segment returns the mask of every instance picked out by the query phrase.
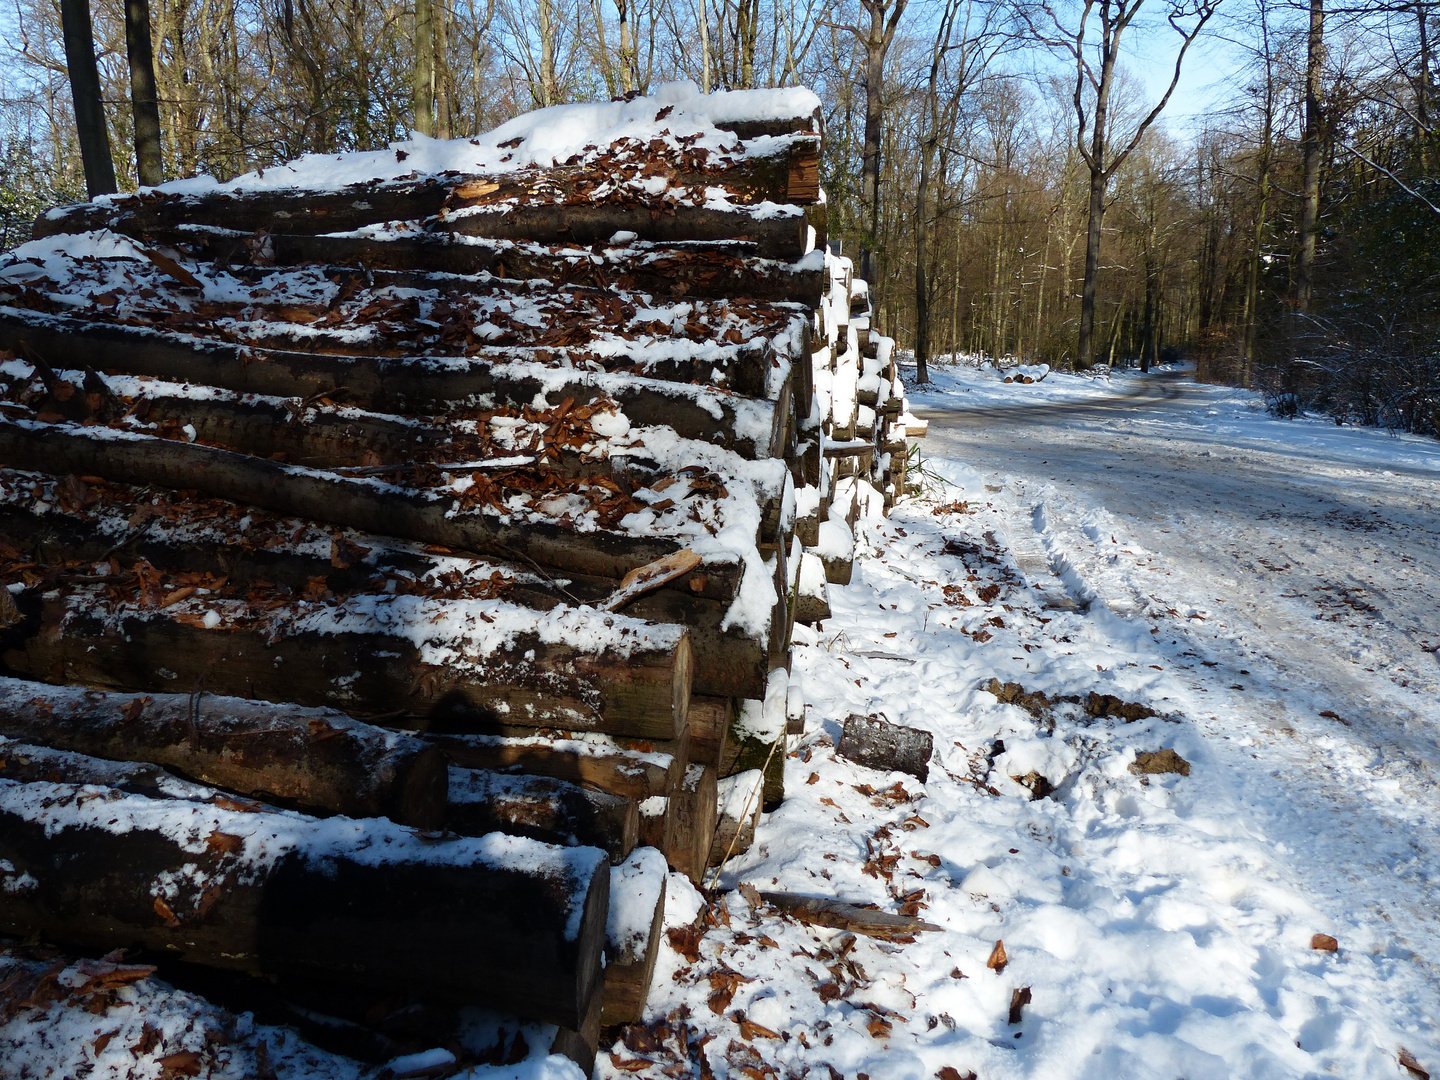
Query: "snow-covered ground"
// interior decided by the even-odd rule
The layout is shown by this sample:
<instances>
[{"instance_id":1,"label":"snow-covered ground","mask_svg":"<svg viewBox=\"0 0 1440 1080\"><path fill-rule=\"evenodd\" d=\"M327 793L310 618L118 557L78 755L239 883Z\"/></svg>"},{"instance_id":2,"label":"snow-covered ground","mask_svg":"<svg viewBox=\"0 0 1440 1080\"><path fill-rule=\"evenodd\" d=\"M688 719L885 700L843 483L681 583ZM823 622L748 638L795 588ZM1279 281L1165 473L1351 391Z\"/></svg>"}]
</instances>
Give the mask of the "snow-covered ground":
<instances>
[{"instance_id":1,"label":"snow-covered ground","mask_svg":"<svg viewBox=\"0 0 1440 1080\"><path fill-rule=\"evenodd\" d=\"M795 671L809 705L808 729L786 761L787 802L762 821L755 848L723 869L713 905L673 874L648 1023L602 1051L596 1076L909 1080L1121 1078L1403 1078L1440 1065L1440 914L1436 822L1440 820L1440 444L1312 421L1271 420L1250 393L1190 384L1182 373L1118 374L1107 381L1052 374L1041 384L1002 387L994 374L952 369L911 404L931 425L924 447L931 492L862 527L853 584L830 590L834 615L818 632L798 628ZM911 910L943 929L896 944L800 925L746 899L739 883ZM834 745L851 713L929 729L936 743L928 779L870 771L836 756ZM94 1040L112 1025L140 1022L113 1010L63 1029L56 1014L21 1009L0 1032L54 1062L68 1037ZM280 1053L273 1029L240 1027L224 1075L243 1075L263 1031L277 1076L356 1074L303 1046ZM186 1005L150 980L124 990L160 1021ZM578 1078L578 1069L538 1056L492 1076ZM136 1063L128 1027L109 1048L137 1077L162 1075L153 1058ZM1189 772L1136 773L1137 755L1174 750ZM993 678L1042 695L1007 704L985 687ZM1312 948L1315 934L1333 935L1339 951ZM1000 940L1008 963L986 966ZM89 1076L127 1076L120 1064Z\"/></svg>"},{"instance_id":2,"label":"snow-covered ground","mask_svg":"<svg viewBox=\"0 0 1440 1080\"><path fill-rule=\"evenodd\" d=\"M667 952L654 997L658 1011L687 1007L715 1074L904 1077L1405 1077L1440 1064L1440 915L1435 888L1440 663L1440 444L1320 423L1269 419L1255 395L1187 383L1179 373L1118 375L1109 383L1052 374L1042 385L1001 387L993 374L947 371L937 392L912 395L914 410L929 418L928 466L950 483L864 530L881 555L858 562L854 584L831 592L835 616L797 652L813 729L787 767L788 802L763 822L757 846L723 878L895 908L901 898L921 899L923 917L946 928L899 947L802 928L727 894L730 926L711 928L693 965ZM863 770L836 757L831 746L851 712L932 730L937 750L928 782ZM1086 712L1091 692L1149 706L1160 715L1132 722ZM1006 705L981 687L992 678L1079 703ZM1173 748L1191 766L1188 774L1135 775L1136 754ZM1043 799L1008 778L1034 772L1056 787ZM985 967L997 939L1010 957L1001 973ZM1010 1023L1012 994L1028 986L1031 1000ZM736 1010L781 1038L745 1031ZM1311 947L1316 933L1335 937L1337 953Z\"/></svg>"}]
</instances>

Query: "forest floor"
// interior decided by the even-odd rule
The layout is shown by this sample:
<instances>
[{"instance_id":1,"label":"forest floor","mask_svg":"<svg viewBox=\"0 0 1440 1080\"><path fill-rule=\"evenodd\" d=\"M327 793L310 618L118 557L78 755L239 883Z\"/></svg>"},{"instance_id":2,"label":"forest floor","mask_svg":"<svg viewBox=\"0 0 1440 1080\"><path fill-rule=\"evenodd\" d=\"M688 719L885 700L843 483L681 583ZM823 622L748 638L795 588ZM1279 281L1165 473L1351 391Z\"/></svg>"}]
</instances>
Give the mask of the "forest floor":
<instances>
[{"instance_id":1,"label":"forest floor","mask_svg":"<svg viewBox=\"0 0 1440 1080\"><path fill-rule=\"evenodd\" d=\"M861 527L853 583L831 589L832 617L819 629L797 628L795 666L809 717L786 762L787 801L762 821L754 848L725 866L710 900L673 874L648 1021L602 1049L595 1076L850 1080L1069 1080L1440 1076L1440 543L1440 443L1265 415L1256 394L1191 384L1181 371L1094 379L1055 375L1034 386L1002 385L993 371L951 367L910 401L931 423L924 447L926 494ZM61 1007L1 1015L0 1076L375 1076L275 1028L229 1016L153 978L123 991L103 1016ZM803 926L747 899L743 884L912 910L942 928L901 944ZM936 744L927 779L866 769L834 753L845 718L858 713L929 730ZM579 1080L574 1064L543 1056L544 1033L528 1032L529 1059L473 1074L493 1080ZM482 1057L503 1018L477 1016L459 1050ZM439 1076L452 1058L442 1051L392 1071ZM195 1072L158 1064L184 1051L195 1053ZM1334 937L1336 951L1313 948L1315 934Z\"/></svg>"}]
</instances>

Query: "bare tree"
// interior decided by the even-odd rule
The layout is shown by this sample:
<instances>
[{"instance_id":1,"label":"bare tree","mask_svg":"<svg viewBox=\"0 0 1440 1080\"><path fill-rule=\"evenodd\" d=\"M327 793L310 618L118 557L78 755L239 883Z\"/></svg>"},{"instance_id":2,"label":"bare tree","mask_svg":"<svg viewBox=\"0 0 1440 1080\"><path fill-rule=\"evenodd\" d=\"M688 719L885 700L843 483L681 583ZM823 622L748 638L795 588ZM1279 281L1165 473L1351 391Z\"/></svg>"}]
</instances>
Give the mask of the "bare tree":
<instances>
[{"instance_id":1,"label":"bare tree","mask_svg":"<svg viewBox=\"0 0 1440 1080\"><path fill-rule=\"evenodd\" d=\"M137 175L141 185L154 186L164 182L164 174L158 102L153 59L152 32L149 0L125 0L125 22L127 53L130 75Z\"/></svg>"},{"instance_id":2,"label":"bare tree","mask_svg":"<svg viewBox=\"0 0 1440 1080\"><path fill-rule=\"evenodd\" d=\"M1044 25L1029 8L1021 11L1035 36L1068 54L1075 66L1073 93L1077 149L1089 171L1086 254L1076 366L1084 369L1093 366L1096 295L1103 222L1108 184L1167 105L1179 80L1185 55L1215 11L1217 0L1167 0L1166 20L1181 39L1170 82L1159 103L1142 118L1126 138L1116 138L1111 109L1122 39L1144 8L1145 0L1085 0L1073 27L1068 26L1047 0L1041 0ZM1093 44L1087 42L1092 16L1098 21L1099 37Z\"/></svg>"},{"instance_id":3,"label":"bare tree","mask_svg":"<svg viewBox=\"0 0 1440 1080\"><path fill-rule=\"evenodd\" d=\"M66 58L87 191L91 198L118 190L116 180L94 48L94 40L88 0L63 0L60 5Z\"/></svg>"}]
</instances>

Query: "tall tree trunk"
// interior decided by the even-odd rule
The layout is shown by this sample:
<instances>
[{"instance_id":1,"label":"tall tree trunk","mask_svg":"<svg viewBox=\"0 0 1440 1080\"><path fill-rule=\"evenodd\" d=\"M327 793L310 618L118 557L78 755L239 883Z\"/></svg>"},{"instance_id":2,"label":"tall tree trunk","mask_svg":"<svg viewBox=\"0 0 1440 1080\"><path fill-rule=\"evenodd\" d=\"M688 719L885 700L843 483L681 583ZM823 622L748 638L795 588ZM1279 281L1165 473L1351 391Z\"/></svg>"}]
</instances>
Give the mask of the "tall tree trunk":
<instances>
[{"instance_id":1,"label":"tall tree trunk","mask_svg":"<svg viewBox=\"0 0 1440 1080\"><path fill-rule=\"evenodd\" d=\"M1087 234L1080 323L1076 367L1082 370L1089 369L1094 364L1093 347L1098 270L1105 205L1104 199L1107 178L1102 170L1091 166L1090 171L1090 191L1087 215ZM1103 161L1103 136L1098 115L1095 141L1100 148L1095 159Z\"/></svg>"},{"instance_id":2,"label":"tall tree trunk","mask_svg":"<svg viewBox=\"0 0 1440 1080\"><path fill-rule=\"evenodd\" d=\"M538 0L537 7L538 30L540 41L540 84L537 104L544 108L556 103L554 0Z\"/></svg>"},{"instance_id":3,"label":"tall tree trunk","mask_svg":"<svg viewBox=\"0 0 1440 1080\"><path fill-rule=\"evenodd\" d=\"M1310 0L1310 15L1307 39L1304 130L1302 144L1303 156L1302 200L1294 290L1294 309L1297 316L1308 312L1312 294L1320 193L1322 108L1320 99L1324 57L1324 15L1323 0Z\"/></svg>"},{"instance_id":4,"label":"tall tree trunk","mask_svg":"<svg viewBox=\"0 0 1440 1080\"><path fill-rule=\"evenodd\" d=\"M438 6L434 8L433 20L434 30L434 69L433 82L436 113L436 137L446 139L453 137L452 118L453 78L449 61L449 33L451 20L448 0L439 0Z\"/></svg>"},{"instance_id":5,"label":"tall tree trunk","mask_svg":"<svg viewBox=\"0 0 1440 1080\"><path fill-rule=\"evenodd\" d=\"M927 281L926 249L928 227L927 216L928 212L927 197L929 192L932 148L928 145L922 152L921 170L917 194L916 210L915 291L916 320L915 354L918 383L924 384L929 382L928 367L930 344L930 308Z\"/></svg>"},{"instance_id":6,"label":"tall tree trunk","mask_svg":"<svg viewBox=\"0 0 1440 1080\"><path fill-rule=\"evenodd\" d=\"M149 0L125 0L125 20L127 51L130 74L137 176L141 186L156 186L164 182L159 111L153 57Z\"/></svg>"},{"instance_id":7,"label":"tall tree trunk","mask_svg":"<svg viewBox=\"0 0 1440 1080\"><path fill-rule=\"evenodd\" d=\"M92 197L117 191L117 186L96 61L89 4L88 0L61 0L61 13L67 68L71 85L77 131L88 195Z\"/></svg>"},{"instance_id":8,"label":"tall tree trunk","mask_svg":"<svg viewBox=\"0 0 1440 1080\"><path fill-rule=\"evenodd\" d=\"M425 136L434 137L436 133L436 121L434 105L434 15L433 0L415 0L415 60L413 70L413 102L416 131Z\"/></svg>"},{"instance_id":9,"label":"tall tree trunk","mask_svg":"<svg viewBox=\"0 0 1440 1080\"><path fill-rule=\"evenodd\" d=\"M874 283L873 251L879 224L879 184L883 106L883 70L886 41L884 33L884 0L865 0L864 4L870 16L870 25L866 39L865 78L866 94L862 162L862 210L864 223L859 272L863 279Z\"/></svg>"}]
</instances>

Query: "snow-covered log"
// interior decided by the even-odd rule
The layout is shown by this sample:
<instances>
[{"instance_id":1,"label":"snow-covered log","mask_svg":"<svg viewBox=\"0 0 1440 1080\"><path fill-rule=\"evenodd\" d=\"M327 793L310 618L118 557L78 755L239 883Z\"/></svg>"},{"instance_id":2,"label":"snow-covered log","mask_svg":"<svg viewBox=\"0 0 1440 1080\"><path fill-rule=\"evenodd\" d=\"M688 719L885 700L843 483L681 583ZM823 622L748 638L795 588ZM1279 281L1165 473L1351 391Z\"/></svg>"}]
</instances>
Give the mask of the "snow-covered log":
<instances>
[{"instance_id":1,"label":"snow-covered log","mask_svg":"<svg viewBox=\"0 0 1440 1080\"><path fill-rule=\"evenodd\" d=\"M639 819L635 800L605 793L571 782L548 777L520 775L452 766L449 771L449 790L444 815L446 827L464 836L482 836L494 831L566 846L587 846L603 848L614 863L624 859L637 844Z\"/></svg>"},{"instance_id":2,"label":"snow-covered log","mask_svg":"<svg viewBox=\"0 0 1440 1080\"><path fill-rule=\"evenodd\" d=\"M504 722L534 727L553 726L670 739L684 729L691 684L690 643L683 628L642 623L617 615L602 620L575 608L539 613L497 601L434 601L406 595L364 596L313 611L267 608L265 601L191 594L160 609L132 601L112 602L99 585L81 585L37 597L33 627L2 655L10 670L39 680L141 691L211 692L401 718L420 729L440 724L459 731Z\"/></svg>"},{"instance_id":3,"label":"snow-covered log","mask_svg":"<svg viewBox=\"0 0 1440 1080\"><path fill-rule=\"evenodd\" d=\"M444 751L450 762L463 767L539 775L584 784L617 796L642 801L658 795L662 798L677 786L685 763L666 751L629 749L606 737L551 732L516 735L457 735L431 732L421 736Z\"/></svg>"},{"instance_id":4,"label":"snow-covered log","mask_svg":"<svg viewBox=\"0 0 1440 1080\"><path fill-rule=\"evenodd\" d=\"M611 869L610 904L605 955L603 1023L607 1025L633 1023L641 1021L658 955L665 903L667 867L664 857L653 848L637 848L626 860Z\"/></svg>"},{"instance_id":5,"label":"snow-covered log","mask_svg":"<svg viewBox=\"0 0 1440 1080\"><path fill-rule=\"evenodd\" d=\"M600 986L610 875L604 852L593 848L562 848L505 835L437 840L383 820L315 819L288 812L247 812L180 800L159 800L91 786L0 781L0 926L6 934L102 952L138 945L190 963L230 969L275 980L325 980L512 1010L568 1027L580 1027Z\"/></svg>"},{"instance_id":6,"label":"snow-covered log","mask_svg":"<svg viewBox=\"0 0 1440 1080\"><path fill-rule=\"evenodd\" d=\"M193 780L314 813L380 817L423 828L438 828L445 815L446 777L442 752L418 739L357 722L340 713L205 694L119 694L0 678L0 734L62 750L123 762L144 762L167 767Z\"/></svg>"}]
</instances>

